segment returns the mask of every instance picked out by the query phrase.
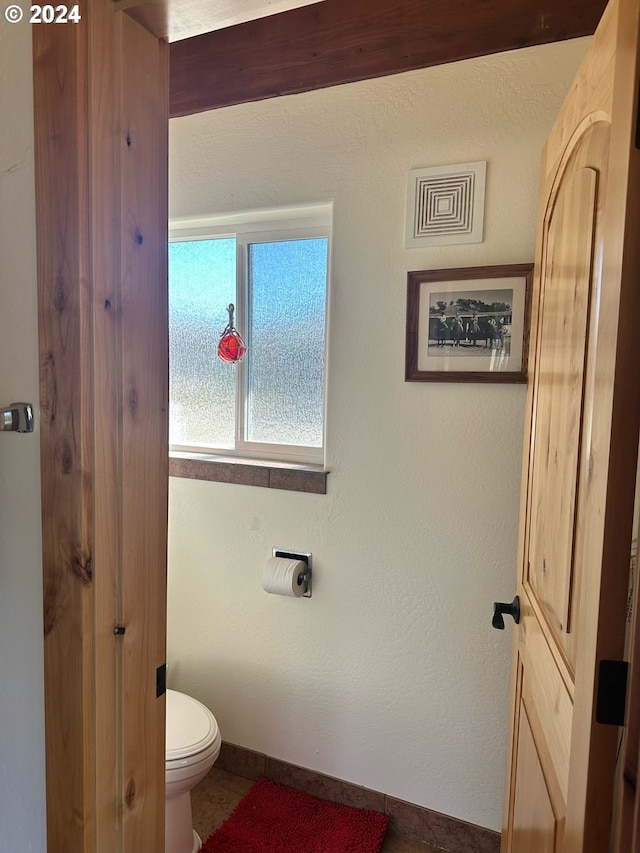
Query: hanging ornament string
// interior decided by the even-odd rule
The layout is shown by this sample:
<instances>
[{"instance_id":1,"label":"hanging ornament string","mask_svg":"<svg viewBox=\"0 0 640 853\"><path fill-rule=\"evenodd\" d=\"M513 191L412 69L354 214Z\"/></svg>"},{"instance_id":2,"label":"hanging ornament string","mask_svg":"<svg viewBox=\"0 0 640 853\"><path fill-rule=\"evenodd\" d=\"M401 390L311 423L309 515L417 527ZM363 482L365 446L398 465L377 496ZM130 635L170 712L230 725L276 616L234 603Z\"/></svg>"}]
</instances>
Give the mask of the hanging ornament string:
<instances>
[{"instance_id":1,"label":"hanging ornament string","mask_svg":"<svg viewBox=\"0 0 640 853\"><path fill-rule=\"evenodd\" d=\"M246 344L233 324L235 307L233 303L230 303L227 309L229 316L229 321L222 333L218 345L218 354L219 358L226 362L236 363L242 360L247 350Z\"/></svg>"}]
</instances>

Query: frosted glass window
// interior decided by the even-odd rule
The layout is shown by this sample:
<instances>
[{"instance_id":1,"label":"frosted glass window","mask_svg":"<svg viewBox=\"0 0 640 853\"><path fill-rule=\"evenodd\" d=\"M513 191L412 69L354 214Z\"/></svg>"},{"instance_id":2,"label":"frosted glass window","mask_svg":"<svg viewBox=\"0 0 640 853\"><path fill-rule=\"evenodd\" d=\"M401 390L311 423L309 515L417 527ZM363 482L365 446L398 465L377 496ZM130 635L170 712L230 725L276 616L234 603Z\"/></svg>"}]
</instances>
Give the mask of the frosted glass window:
<instances>
[{"instance_id":1,"label":"frosted glass window","mask_svg":"<svg viewBox=\"0 0 640 853\"><path fill-rule=\"evenodd\" d=\"M227 306L236 300L236 238L217 238L213 239L175 242L169 243L169 331L170 353L170 444L175 445L212 445L219 448L233 448L235 440L235 396L236 374L234 367L221 361L216 354L219 337L228 320Z\"/></svg>"},{"instance_id":2,"label":"frosted glass window","mask_svg":"<svg viewBox=\"0 0 640 853\"><path fill-rule=\"evenodd\" d=\"M331 206L323 203L289 211L281 208L253 218L244 214L193 220L171 227L169 249L170 423L169 436L171 449L321 465L324 459L326 317ZM218 359L217 349L221 333L228 322L227 306L235 304L234 324L249 347L243 361L234 365Z\"/></svg>"},{"instance_id":3,"label":"frosted glass window","mask_svg":"<svg viewBox=\"0 0 640 853\"><path fill-rule=\"evenodd\" d=\"M328 238L311 238L270 242L251 243L248 248L249 357L247 361L246 441L321 448L323 441L325 325Z\"/></svg>"}]
</instances>

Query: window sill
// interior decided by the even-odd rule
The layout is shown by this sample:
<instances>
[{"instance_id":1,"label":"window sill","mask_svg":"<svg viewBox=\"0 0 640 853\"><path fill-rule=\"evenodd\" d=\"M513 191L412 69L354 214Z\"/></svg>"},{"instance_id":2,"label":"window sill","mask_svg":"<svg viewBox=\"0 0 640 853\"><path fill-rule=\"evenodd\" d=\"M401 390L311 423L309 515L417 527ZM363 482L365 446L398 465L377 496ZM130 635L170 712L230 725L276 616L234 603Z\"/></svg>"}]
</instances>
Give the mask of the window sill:
<instances>
[{"instance_id":1,"label":"window sill","mask_svg":"<svg viewBox=\"0 0 640 853\"><path fill-rule=\"evenodd\" d=\"M180 452L172 452L169 457L169 477L193 479L319 494L326 494L327 471L318 466L213 455L195 454Z\"/></svg>"}]
</instances>

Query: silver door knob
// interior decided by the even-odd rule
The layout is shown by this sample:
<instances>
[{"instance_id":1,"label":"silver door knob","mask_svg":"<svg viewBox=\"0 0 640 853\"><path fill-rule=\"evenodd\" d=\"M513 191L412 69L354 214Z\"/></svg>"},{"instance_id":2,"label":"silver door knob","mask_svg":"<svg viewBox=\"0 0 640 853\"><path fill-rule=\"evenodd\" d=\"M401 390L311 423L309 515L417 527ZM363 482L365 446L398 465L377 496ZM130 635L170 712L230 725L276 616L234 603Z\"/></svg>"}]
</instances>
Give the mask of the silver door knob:
<instances>
[{"instance_id":1,"label":"silver door knob","mask_svg":"<svg viewBox=\"0 0 640 853\"><path fill-rule=\"evenodd\" d=\"M12 403L9 407L0 409L0 431L11 431L23 433L28 433L33 432L34 428L33 406L29 403Z\"/></svg>"}]
</instances>

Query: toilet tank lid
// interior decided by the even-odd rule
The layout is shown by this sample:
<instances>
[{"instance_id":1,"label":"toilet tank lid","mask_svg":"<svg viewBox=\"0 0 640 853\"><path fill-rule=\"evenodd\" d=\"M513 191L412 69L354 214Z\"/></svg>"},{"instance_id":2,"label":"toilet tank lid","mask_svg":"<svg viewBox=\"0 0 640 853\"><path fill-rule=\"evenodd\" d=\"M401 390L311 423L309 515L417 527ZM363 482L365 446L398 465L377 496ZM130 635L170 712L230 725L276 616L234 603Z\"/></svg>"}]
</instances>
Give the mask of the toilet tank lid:
<instances>
[{"instance_id":1,"label":"toilet tank lid","mask_svg":"<svg viewBox=\"0 0 640 853\"><path fill-rule=\"evenodd\" d=\"M191 696L172 690L166 690L166 761L174 760L194 755L208 748L218 735L218 728L215 718L208 708Z\"/></svg>"}]
</instances>

